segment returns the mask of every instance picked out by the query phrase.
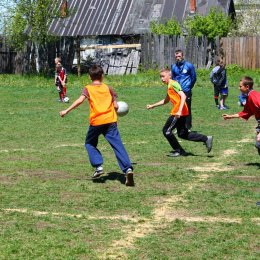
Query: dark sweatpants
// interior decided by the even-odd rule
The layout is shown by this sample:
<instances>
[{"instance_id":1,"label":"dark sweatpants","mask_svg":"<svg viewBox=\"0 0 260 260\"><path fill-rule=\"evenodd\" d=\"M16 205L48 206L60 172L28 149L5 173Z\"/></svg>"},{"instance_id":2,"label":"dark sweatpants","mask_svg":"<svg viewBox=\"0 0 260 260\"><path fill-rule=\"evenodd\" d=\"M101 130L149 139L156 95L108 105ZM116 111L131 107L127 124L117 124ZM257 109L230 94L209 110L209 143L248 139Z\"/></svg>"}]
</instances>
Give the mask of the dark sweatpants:
<instances>
[{"instance_id":1,"label":"dark sweatpants","mask_svg":"<svg viewBox=\"0 0 260 260\"><path fill-rule=\"evenodd\" d=\"M206 142L207 140L207 136L200 134L196 132L189 132L187 127L186 126L186 116L182 116L179 118L174 117L176 116L170 116L166 122L162 130L164 135L173 149L174 150L184 151L183 150L183 149L176 138L173 133L172 134L173 129L177 128L177 133L180 138L190 141L201 142Z\"/></svg>"}]
</instances>

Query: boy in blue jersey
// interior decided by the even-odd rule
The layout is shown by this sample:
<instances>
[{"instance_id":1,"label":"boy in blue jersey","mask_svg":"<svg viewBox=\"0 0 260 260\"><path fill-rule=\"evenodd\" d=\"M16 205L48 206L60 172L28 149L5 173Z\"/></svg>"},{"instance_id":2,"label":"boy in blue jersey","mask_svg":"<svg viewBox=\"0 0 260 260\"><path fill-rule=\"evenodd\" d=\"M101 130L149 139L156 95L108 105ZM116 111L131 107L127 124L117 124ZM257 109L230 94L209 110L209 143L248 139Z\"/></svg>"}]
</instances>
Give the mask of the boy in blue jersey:
<instances>
[{"instance_id":1,"label":"boy in blue jersey","mask_svg":"<svg viewBox=\"0 0 260 260\"><path fill-rule=\"evenodd\" d=\"M184 60L184 55L182 50L176 50L175 53L175 57L176 63L171 66L172 79L178 81L178 82L181 86L182 89L186 96L186 102L188 106L189 112L189 116L187 116L186 121L186 127L190 130L192 126L191 104L192 98L192 89L196 81L196 76L195 67L190 63Z\"/></svg>"}]
</instances>

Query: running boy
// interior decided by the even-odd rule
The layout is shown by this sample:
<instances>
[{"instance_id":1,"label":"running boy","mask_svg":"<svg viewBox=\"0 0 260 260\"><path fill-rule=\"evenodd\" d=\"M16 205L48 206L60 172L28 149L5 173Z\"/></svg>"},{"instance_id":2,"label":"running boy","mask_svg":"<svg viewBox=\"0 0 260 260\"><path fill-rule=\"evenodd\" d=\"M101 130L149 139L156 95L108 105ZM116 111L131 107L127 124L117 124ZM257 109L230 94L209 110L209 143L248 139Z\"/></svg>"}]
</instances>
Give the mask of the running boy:
<instances>
[{"instance_id":1,"label":"running boy","mask_svg":"<svg viewBox=\"0 0 260 260\"><path fill-rule=\"evenodd\" d=\"M102 134L112 147L120 167L126 178L125 186L134 186L133 172L133 168L120 136L117 125L117 115L116 111L118 107L116 99L116 95L112 88L102 82L104 73L102 68L94 64L89 70L89 73L92 83L84 87L81 96L68 108L60 112L60 116L62 117L69 113L69 112L83 103L87 98L90 106L90 115L89 119L90 123L85 142L85 147L88 153L91 165L96 168L92 178L99 178L103 173L103 156L97 148L99 136Z\"/></svg>"},{"instance_id":2,"label":"running boy","mask_svg":"<svg viewBox=\"0 0 260 260\"><path fill-rule=\"evenodd\" d=\"M247 76L244 76L240 81L240 90L243 95L247 96L247 98L243 111L240 112L235 114L230 115L226 114L223 114L223 118L226 120L229 119L238 118L242 118L246 120L247 120L253 115L254 115L258 123L257 127L256 128L256 145L255 145L258 150L259 156L260 154L260 93L254 90L253 89L254 82L252 78Z\"/></svg>"},{"instance_id":3,"label":"running boy","mask_svg":"<svg viewBox=\"0 0 260 260\"><path fill-rule=\"evenodd\" d=\"M198 142L202 142L206 145L208 154L212 148L212 143L213 139L212 136L206 136L193 131L189 131L185 123L186 118L189 114L188 107L186 103L186 96L182 90L181 86L178 82L171 79L171 71L168 69L163 69L160 74L162 82L168 85L166 98L156 103L147 105L147 109L151 109L155 107L163 105L171 101L173 107L170 113L170 116L166 122L162 130L164 135L173 149L173 151L168 156L173 157L183 156L187 155L172 132L177 127L177 133L179 137L186 140Z\"/></svg>"}]
</instances>

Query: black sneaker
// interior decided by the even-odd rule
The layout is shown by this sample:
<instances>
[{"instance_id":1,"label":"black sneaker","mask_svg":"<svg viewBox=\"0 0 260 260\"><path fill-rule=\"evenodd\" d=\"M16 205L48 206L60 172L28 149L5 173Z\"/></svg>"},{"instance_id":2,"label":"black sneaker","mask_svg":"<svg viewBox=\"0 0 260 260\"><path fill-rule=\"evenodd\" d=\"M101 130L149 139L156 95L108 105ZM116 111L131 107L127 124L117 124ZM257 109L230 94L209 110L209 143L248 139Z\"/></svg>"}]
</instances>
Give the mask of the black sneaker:
<instances>
[{"instance_id":1,"label":"black sneaker","mask_svg":"<svg viewBox=\"0 0 260 260\"><path fill-rule=\"evenodd\" d=\"M125 185L128 186L134 186L134 183L133 172L131 168L129 168L126 172L126 180Z\"/></svg>"},{"instance_id":2,"label":"black sneaker","mask_svg":"<svg viewBox=\"0 0 260 260\"><path fill-rule=\"evenodd\" d=\"M96 179L100 177L104 172L103 173L103 168L104 167L101 166L97 167L92 177L92 179Z\"/></svg>"},{"instance_id":3,"label":"black sneaker","mask_svg":"<svg viewBox=\"0 0 260 260\"><path fill-rule=\"evenodd\" d=\"M171 153L166 156L171 157L176 157L183 156L187 156L187 154L184 150L180 151L176 150L171 152L169 152Z\"/></svg>"},{"instance_id":4,"label":"black sneaker","mask_svg":"<svg viewBox=\"0 0 260 260\"><path fill-rule=\"evenodd\" d=\"M213 137L211 136L207 136L207 142L206 140L204 144L206 145L207 150L208 154L211 150L212 148Z\"/></svg>"}]
</instances>

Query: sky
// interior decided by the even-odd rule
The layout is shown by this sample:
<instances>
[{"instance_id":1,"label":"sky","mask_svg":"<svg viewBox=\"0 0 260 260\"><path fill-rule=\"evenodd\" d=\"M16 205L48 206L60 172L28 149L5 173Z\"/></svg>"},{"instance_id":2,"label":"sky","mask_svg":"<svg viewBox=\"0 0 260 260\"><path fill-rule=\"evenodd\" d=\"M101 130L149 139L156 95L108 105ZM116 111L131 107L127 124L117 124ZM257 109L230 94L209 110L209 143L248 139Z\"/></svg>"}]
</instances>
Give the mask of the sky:
<instances>
[{"instance_id":1,"label":"sky","mask_svg":"<svg viewBox=\"0 0 260 260\"><path fill-rule=\"evenodd\" d=\"M4 0L0 0L0 34L4 33L3 32L3 22L4 18L6 18L8 13L7 8L6 10L5 6L12 6L13 4L13 2L11 1Z\"/></svg>"}]
</instances>

